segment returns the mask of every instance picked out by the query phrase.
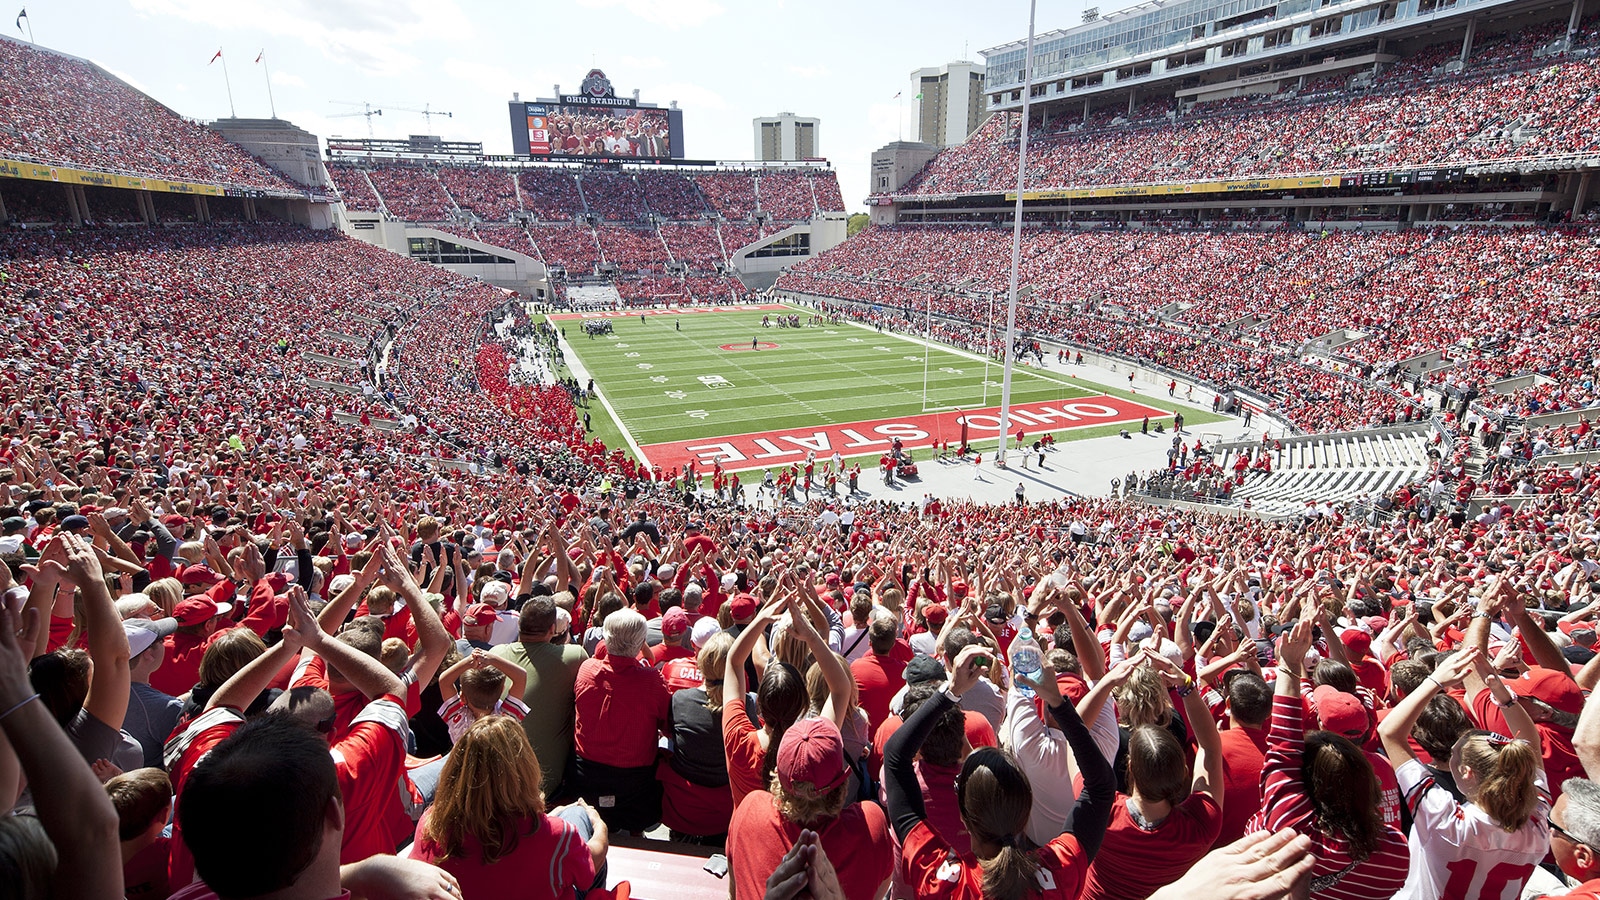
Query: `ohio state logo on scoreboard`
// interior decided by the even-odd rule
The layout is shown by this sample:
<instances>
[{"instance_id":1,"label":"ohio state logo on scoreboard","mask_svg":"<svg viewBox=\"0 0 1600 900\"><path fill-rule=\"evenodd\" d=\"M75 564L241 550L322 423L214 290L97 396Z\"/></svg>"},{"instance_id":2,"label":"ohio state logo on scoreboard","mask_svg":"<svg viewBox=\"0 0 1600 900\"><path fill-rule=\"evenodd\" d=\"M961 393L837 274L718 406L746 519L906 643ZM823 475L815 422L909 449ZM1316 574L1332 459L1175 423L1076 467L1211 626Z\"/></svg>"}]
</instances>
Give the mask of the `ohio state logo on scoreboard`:
<instances>
[{"instance_id":1,"label":"ohio state logo on scoreboard","mask_svg":"<svg viewBox=\"0 0 1600 900\"><path fill-rule=\"evenodd\" d=\"M613 86L602 70L597 68L589 71L580 86L580 92L585 95L596 98L615 97Z\"/></svg>"}]
</instances>

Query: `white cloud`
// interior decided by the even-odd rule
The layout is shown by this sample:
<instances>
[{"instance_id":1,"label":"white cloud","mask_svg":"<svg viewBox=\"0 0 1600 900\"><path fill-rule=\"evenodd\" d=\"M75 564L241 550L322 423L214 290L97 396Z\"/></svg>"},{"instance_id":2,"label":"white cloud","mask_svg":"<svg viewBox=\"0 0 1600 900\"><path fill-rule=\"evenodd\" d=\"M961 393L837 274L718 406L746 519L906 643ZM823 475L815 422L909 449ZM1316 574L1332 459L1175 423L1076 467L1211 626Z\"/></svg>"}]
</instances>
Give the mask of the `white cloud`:
<instances>
[{"instance_id":1,"label":"white cloud","mask_svg":"<svg viewBox=\"0 0 1600 900\"><path fill-rule=\"evenodd\" d=\"M174 17L228 32L246 32L253 39L262 33L299 40L335 60L346 62L372 75L395 77L414 74L422 63L407 48L469 38L472 30L471 19L451 0L406 0L390 3L373 0L351 0L333 5L307 0L231 0L222 4L208 0L129 0L138 13L152 17ZM219 35L225 47L232 34Z\"/></svg>"},{"instance_id":2,"label":"white cloud","mask_svg":"<svg viewBox=\"0 0 1600 900\"><path fill-rule=\"evenodd\" d=\"M578 0L579 6L591 9L613 9L620 8L632 15L647 22L673 29L698 26L724 12L724 7L713 0Z\"/></svg>"},{"instance_id":3,"label":"white cloud","mask_svg":"<svg viewBox=\"0 0 1600 900\"><path fill-rule=\"evenodd\" d=\"M808 79L814 79L824 77L832 73L826 66L817 65L819 66L789 66L787 71L801 78Z\"/></svg>"},{"instance_id":4,"label":"white cloud","mask_svg":"<svg viewBox=\"0 0 1600 900\"><path fill-rule=\"evenodd\" d=\"M304 79L292 73L282 72L272 72L271 78L275 85L298 87L306 87L307 83Z\"/></svg>"},{"instance_id":5,"label":"white cloud","mask_svg":"<svg viewBox=\"0 0 1600 900\"><path fill-rule=\"evenodd\" d=\"M719 93L689 82L668 82L651 86L646 94L641 94L641 101L666 106L671 101L676 100L680 108L692 111L701 110L724 110L728 108L727 100Z\"/></svg>"},{"instance_id":6,"label":"white cloud","mask_svg":"<svg viewBox=\"0 0 1600 900\"><path fill-rule=\"evenodd\" d=\"M628 55L622 55L607 63L623 71L634 69L652 70L664 67L664 62L660 57L652 55L643 57Z\"/></svg>"}]
</instances>

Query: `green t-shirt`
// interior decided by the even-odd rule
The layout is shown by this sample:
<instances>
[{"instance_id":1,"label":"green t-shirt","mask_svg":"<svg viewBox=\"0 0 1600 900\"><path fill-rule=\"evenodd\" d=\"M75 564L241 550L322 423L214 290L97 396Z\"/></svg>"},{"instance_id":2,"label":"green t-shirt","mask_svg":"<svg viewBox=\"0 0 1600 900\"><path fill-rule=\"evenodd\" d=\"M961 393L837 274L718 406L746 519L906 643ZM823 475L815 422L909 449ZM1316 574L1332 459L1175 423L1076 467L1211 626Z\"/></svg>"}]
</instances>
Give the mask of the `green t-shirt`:
<instances>
[{"instance_id":1,"label":"green t-shirt","mask_svg":"<svg viewBox=\"0 0 1600 900\"><path fill-rule=\"evenodd\" d=\"M522 699L528 710L522 724L542 770L542 788L548 794L559 786L574 746L575 682L580 665L589 657L581 646L568 644L531 643L518 641L493 647L490 653L518 664L528 673L527 685Z\"/></svg>"}]
</instances>

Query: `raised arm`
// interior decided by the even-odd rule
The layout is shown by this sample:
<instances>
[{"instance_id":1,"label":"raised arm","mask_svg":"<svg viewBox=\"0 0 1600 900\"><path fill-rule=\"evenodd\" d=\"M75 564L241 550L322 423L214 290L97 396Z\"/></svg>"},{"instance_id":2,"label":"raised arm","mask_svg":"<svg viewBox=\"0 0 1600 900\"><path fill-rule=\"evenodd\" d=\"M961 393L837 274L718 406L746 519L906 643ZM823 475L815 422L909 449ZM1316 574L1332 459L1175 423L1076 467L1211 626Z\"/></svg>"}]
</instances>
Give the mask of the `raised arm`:
<instances>
[{"instance_id":1,"label":"raised arm","mask_svg":"<svg viewBox=\"0 0 1600 900\"><path fill-rule=\"evenodd\" d=\"M1475 648L1469 648L1452 655L1398 704L1379 726L1378 733L1390 762L1397 768L1402 764L1415 758L1410 746L1409 739L1415 725L1430 700L1450 685L1459 684L1474 664L1483 660L1483 654Z\"/></svg>"},{"instance_id":2,"label":"raised arm","mask_svg":"<svg viewBox=\"0 0 1600 900\"><path fill-rule=\"evenodd\" d=\"M29 651L43 627L40 613L29 610L21 622L13 609L0 609L0 723L34 791L38 819L54 846L57 859L51 887L54 896L64 898L97 898L107 900L123 896L123 874L118 849L118 817L102 785L32 688L28 674ZM78 546L73 553L87 553L91 561L94 553Z\"/></svg>"},{"instance_id":3,"label":"raised arm","mask_svg":"<svg viewBox=\"0 0 1600 900\"><path fill-rule=\"evenodd\" d=\"M1493 669L1481 654L1472 659L1475 673L1491 693L1492 699L1501 712L1514 737L1529 743L1536 749L1541 747L1541 737L1530 715L1517 700L1516 696Z\"/></svg>"},{"instance_id":4,"label":"raised arm","mask_svg":"<svg viewBox=\"0 0 1600 900\"><path fill-rule=\"evenodd\" d=\"M811 623L810 618L802 608L806 601L794 594L788 606L791 616L791 627L810 650L829 688L829 698L825 702L820 714L842 728L851 696L851 678L849 673L825 640Z\"/></svg>"},{"instance_id":5,"label":"raised arm","mask_svg":"<svg viewBox=\"0 0 1600 900\"><path fill-rule=\"evenodd\" d=\"M62 577L76 586L79 592L78 612L83 619L93 671L84 708L99 721L113 728L121 728L130 698L130 649L114 601L105 585L102 569L92 544L68 532L61 537L66 557Z\"/></svg>"},{"instance_id":6,"label":"raised arm","mask_svg":"<svg viewBox=\"0 0 1600 900\"><path fill-rule=\"evenodd\" d=\"M377 582L383 561L383 555L378 548L374 548L369 559L361 569L353 574L353 582L326 604L317 617L319 625L324 631L336 632L371 586Z\"/></svg>"},{"instance_id":7,"label":"raised arm","mask_svg":"<svg viewBox=\"0 0 1600 900\"><path fill-rule=\"evenodd\" d=\"M1060 600L1054 604L1066 617L1070 628L1073 647L1085 677L1092 681L1096 681L1104 677L1107 670L1105 652L1099 644L1073 596L1057 591Z\"/></svg>"},{"instance_id":8,"label":"raised arm","mask_svg":"<svg viewBox=\"0 0 1600 900\"><path fill-rule=\"evenodd\" d=\"M428 602L410 574L396 546L391 542L385 542L383 549L383 581L401 597L408 607L418 635L418 653L411 667L417 683L425 685L430 682L453 643L438 614ZM441 565L437 569L442 572L445 566Z\"/></svg>"},{"instance_id":9,"label":"raised arm","mask_svg":"<svg viewBox=\"0 0 1600 900\"><path fill-rule=\"evenodd\" d=\"M298 654L305 643L305 636L312 632L322 633L316 618L310 614L304 589L295 584L288 589L288 621L282 632L282 641L245 665L216 690L206 704L207 709L223 707L245 710L266 690L283 667Z\"/></svg>"},{"instance_id":10,"label":"raised arm","mask_svg":"<svg viewBox=\"0 0 1600 900\"><path fill-rule=\"evenodd\" d=\"M782 600L774 600L765 605L738 636L729 651L724 668L724 697L743 697L748 690L744 666L761 637L766 625L772 621L782 604Z\"/></svg>"}]
</instances>

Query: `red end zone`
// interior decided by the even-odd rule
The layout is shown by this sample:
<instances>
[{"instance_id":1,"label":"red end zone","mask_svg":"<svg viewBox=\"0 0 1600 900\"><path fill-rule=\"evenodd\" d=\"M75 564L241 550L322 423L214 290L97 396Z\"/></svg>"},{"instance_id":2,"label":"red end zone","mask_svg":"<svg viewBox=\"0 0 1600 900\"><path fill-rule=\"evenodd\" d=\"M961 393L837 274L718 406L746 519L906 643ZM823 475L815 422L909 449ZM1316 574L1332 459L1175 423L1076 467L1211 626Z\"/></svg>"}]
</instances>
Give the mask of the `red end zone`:
<instances>
[{"instance_id":1,"label":"red end zone","mask_svg":"<svg viewBox=\"0 0 1600 900\"><path fill-rule=\"evenodd\" d=\"M793 312L793 308L777 304L736 304L732 305L697 305L663 309L615 310L552 314L546 317L553 321L632 318L640 316L651 317L714 312L765 312L782 311Z\"/></svg>"},{"instance_id":2,"label":"red end zone","mask_svg":"<svg viewBox=\"0 0 1600 900\"><path fill-rule=\"evenodd\" d=\"M727 470L760 468L803 460L808 452L827 458L836 451L846 457L885 452L897 436L907 449L926 448L937 442L960 443L963 420L967 423L969 441L994 440L999 427L998 406L980 410L943 412L839 425L822 425L718 438L700 439L649 445L641 448L649 463L670 469L692 460L704 467L720 461ZM1030 435L1117 423L1139 423L1145 415L1155 420L1172 416L1172 412L1108 395L1083 399L1019 404L1011 408L1011 431L1023 430Z\"/></svg>"}]
</instances>

